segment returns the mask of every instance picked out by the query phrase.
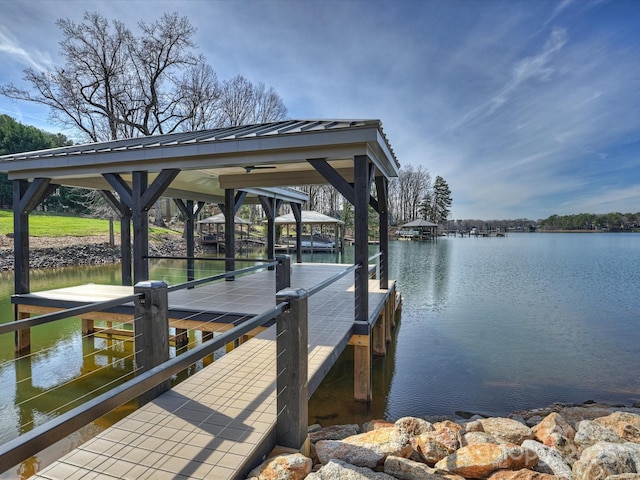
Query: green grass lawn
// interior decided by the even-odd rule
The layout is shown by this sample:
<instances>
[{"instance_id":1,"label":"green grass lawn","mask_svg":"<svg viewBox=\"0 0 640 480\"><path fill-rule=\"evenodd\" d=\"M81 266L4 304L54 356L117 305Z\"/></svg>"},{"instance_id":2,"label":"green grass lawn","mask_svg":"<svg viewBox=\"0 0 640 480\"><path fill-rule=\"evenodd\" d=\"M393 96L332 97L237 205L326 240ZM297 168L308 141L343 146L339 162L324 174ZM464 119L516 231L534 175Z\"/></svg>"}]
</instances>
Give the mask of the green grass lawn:
<instances>
[{"instance_id":1,"label":"green grass lawn","mask_svg":"<svg viewBox=\"0 0 640 480\"><path fill-rule=\"evenodd\" d=\"M40 237L82 236L101 235L109 235L109 220L48 213L49 212L32 212L29 217L29 236ZM13 224L13 212L9 210L0 210L0 235L5 235L14 231ZM152 226L150 229L150 234L173 234L180 233L169 229ZM119 220L114 220L114 232L119 235L120 229L120 224Z\"/></svg>"}]
</instances>

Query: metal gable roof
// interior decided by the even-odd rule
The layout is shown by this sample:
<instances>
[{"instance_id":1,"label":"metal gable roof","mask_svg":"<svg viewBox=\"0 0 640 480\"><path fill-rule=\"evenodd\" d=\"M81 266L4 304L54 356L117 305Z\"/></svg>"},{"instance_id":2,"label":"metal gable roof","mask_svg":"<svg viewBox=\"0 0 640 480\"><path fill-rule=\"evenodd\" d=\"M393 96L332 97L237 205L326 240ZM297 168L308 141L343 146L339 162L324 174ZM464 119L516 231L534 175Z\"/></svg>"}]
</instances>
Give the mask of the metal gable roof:
<instances>
[{"instance_id":1,"label":"metal gable roof","mask_svg":"<svg viewBox=\"0 0 640 480\"><path fill-rule=\"evenodd\" d=\"M204 144L213 142L285 135L305 132L335 130L368 126L375 126L379 128L387 147L392 154L393 161L398 165L397 160L386 137L382 132L382 126L380 120L288 120L271 123L228 127L192 132L183 132L123 139L111 141L82 144L43 150L19 153L0 156L0 172L2 168L2 163L18 160L65 157L66 156L125 151L143 149L151 150L163 147L182 145Z\"/></svg>"},{"instance_id":2,"label":"metal gable roof","mask_svg":"<svg viewBox=\"0 0 640 480\"><path fill-rule=\"evenodd\" d=\"M166 196L177 198L220 202L226 189L245 190L255 202L255 195L264 195L297 201L306 195L286 187L310 184L328 183L306 160L323 158L348 182L353 182L353 159L359 155L366 155L381 174L388 178L398 176L399 164L383 131L380 120L287 120L277 122L229 127L193 132L183 132L94 143L0 156L0 172L6 172L10 179L50 178L54 184L94 189L112 190L104 177L106 173L119 175L130 184L132 171L148 171L150 182L161 170L178 169L179 173L166 190Z\"/></svg>"}]
</instances>

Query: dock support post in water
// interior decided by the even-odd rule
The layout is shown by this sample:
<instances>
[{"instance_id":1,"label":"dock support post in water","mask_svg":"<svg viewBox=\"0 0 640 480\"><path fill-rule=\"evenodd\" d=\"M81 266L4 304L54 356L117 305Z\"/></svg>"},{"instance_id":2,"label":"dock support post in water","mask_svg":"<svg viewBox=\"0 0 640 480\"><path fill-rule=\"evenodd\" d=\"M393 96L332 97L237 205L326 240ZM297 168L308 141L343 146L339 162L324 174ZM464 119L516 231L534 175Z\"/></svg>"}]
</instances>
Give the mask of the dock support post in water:
<instances>
[{"instance_id":1,"label":"dock support post in water","mask_svg":"<svg viewBox=\"0 0 640 480\"><path fill-rule=\"evenodd\" d=\"M289 302L291 306L277 318L277 411L276 442L278 446L295 449L306 449L308 445L307 437L308 423L308 294L306 290L288 288L277 292L276 297L276 303Z\"/></svg>"},{"instance_id":2,"label":"dock support post in water","mask_svg":"<svg viewBox=\"0 0 640 480\"><path fill-rule=\"evenodd\" d=\"M135 367L138 372L145 372L169 360L168 323L168 300L167 283L160 281L141 281L134 286L134 292L144 294L144 298L135 302L135 316L134 320L135 342ZM141 405L153 399L170 388L170 381L165 381L139 397L139 404Z\"/></svg>"}]
</instances>

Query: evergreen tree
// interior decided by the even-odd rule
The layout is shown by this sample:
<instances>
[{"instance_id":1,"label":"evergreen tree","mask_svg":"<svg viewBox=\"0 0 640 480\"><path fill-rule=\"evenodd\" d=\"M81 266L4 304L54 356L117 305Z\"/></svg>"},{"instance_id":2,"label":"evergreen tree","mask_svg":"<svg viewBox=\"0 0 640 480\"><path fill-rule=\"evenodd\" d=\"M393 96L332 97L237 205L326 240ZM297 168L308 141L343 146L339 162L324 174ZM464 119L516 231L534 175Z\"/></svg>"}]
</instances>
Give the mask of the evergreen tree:
<instances>
[{"instance_id":1,"label":"evergreen tree","mask_svg":"<svg viewBox=\"0 0 640 480\"><path fill-rule=\"evenodd\" d=\"M49 133L32 126L26 126L18 122L8 115L0 115L0 155L4 155L71 145L72 143L67 137L61 134L55 134ZM12 208L13 204L13 191L12 182L9 181L6 174L0 174L0 207L8 209ZM59 199L64 197L68 207L71 200L68 198L70 189L61 186L56 193ZM52 201L48 206L51 210L64 211L56 208L56 204Z\"/></svg>"},{"instance_id":2,"label":"evergreen tree","mask_svg":"<svg viewBox=\"0 0 640 480\"><path fill-rule=\"evenodd\" d=\"M433 190L433 223L445 224L448 218L452 201L451 196L451 192L447 183L441 176L437 176L434 183Z\"/></svg>"}]
</instances>

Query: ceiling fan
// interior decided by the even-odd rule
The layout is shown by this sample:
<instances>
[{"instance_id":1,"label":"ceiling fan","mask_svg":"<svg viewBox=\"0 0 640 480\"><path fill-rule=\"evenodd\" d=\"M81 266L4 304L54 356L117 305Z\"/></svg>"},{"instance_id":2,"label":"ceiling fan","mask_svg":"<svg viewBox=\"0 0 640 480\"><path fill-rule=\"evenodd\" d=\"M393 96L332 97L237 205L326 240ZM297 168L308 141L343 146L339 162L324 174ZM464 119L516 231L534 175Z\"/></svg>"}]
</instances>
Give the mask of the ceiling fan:
<instances>
[{"instance_id":1,"label":"ceiling fan","mask_svg":"<svg viewBox=\"0 0 640 480\"><path fill-rule=\"evenodd\" d=\"M275 166L260 165L256 166L254 165L251 165L247 166L242 167L245 169L246 173L250 173L254 170L261 169L274 169L277 167Z\"/></svg>"}]
</instances>

